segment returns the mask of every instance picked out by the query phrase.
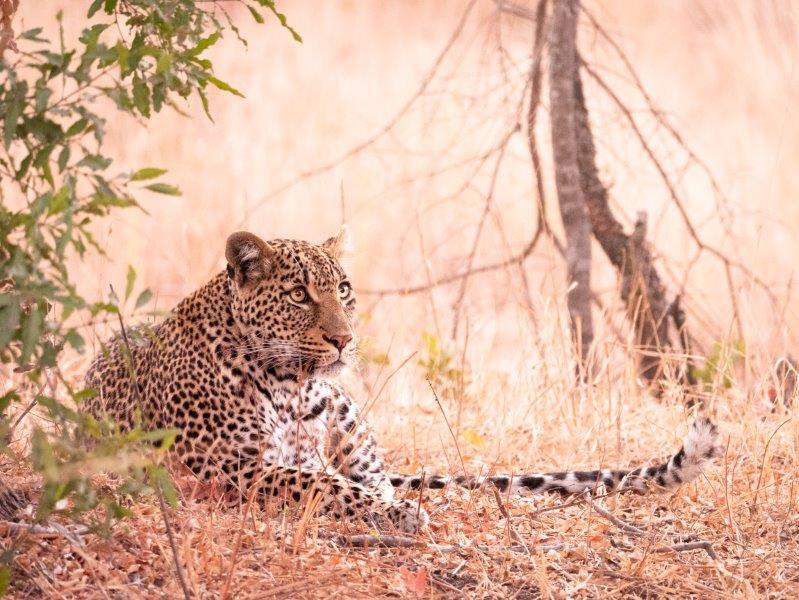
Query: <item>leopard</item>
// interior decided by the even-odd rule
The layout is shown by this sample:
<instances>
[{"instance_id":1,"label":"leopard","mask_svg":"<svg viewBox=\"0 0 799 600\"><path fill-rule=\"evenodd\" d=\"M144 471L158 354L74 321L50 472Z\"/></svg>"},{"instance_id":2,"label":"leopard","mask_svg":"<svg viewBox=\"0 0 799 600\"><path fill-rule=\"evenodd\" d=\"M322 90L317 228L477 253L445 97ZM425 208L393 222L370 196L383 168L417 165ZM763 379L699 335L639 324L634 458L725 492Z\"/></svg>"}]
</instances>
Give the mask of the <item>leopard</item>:
<instances>
[{"instance_id":1,"label":"leopard","mask_svg":"<svg viewBox=\"0 0 799 600\"><path fill-rule=\"evenodd\" d=\"M697 478L718 450L716 426L707 418L696 419L678 451L659 464L631 469L578 470L510 475L409 475L388 473L374 430L363 417L356 400L340 382L342 373L357 366L357 345L355 332L356 292L340 260L350 244L348 228L320 243L288 239L265 240L245 230L230 234L225 245L226 266L200 288L180 301L162 321L149 327L148 335L116 335L103 345L86 371L85 382L95 393L82 408L95 417L111 420L124 430L135 428L177 431L170 451L202 481L222 481L233 499L257 498L265 504L306 506L333 519L366 522L379 529L415 533L427 526L430 518L420 502L408 498L408 490L439 489L452 485L474 489L490 485L502 492L576 494L598 490L668 491Z\"/></svg>"}]
</instances>

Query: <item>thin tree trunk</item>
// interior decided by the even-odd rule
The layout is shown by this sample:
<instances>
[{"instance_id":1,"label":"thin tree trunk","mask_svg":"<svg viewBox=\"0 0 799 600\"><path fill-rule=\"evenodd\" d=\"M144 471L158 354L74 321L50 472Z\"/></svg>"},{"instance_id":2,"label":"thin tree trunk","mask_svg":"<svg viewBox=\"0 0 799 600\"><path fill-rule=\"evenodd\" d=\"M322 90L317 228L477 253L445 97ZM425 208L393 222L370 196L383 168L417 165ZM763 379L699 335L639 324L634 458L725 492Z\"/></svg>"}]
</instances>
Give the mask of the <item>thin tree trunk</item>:
<instances>
[{"instance_id":1,"label":"thin tree trunk","mask_svg":"<svg viewBox=\"0 0 799 600\"><path fill-rule=\"evenodd\" d=\"M593 340L593 327L591 311L590 271L591 261L591 232L582 189L578 164L577 138L575 113L574 76L577 67L576 38L576 24L580 0L555 0L553 4L552 25L550 35L550 96L553 152L557 193L566 241L566 257L570 287L567 298L567 303L575 339L579 341L580 353L584 363Z\"/></svg>"}]
</instances>

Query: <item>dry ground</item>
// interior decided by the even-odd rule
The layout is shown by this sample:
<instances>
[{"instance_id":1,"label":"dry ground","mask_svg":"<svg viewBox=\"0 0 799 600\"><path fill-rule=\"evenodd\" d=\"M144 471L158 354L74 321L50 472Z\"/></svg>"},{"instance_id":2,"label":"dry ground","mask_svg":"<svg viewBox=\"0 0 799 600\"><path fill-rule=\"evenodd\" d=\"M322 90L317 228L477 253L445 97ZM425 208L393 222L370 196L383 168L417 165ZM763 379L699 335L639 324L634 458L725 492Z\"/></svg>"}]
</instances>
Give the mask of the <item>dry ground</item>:
<instances>
[{"instance_id":1,"label":"dry ground","mask_svg":"<svg viewBox=\"0 0 799 600\"><path fill-rule=\"evenodd\" d=\"M237 511L220 508L214 490L176 469L181 501L178 509L168 511L190 589L199 598L329 597L335 594L351 597L594 597L605 594L626 597L700 596L705 597L795 597L799 590L799 523L796 487L797 424L781 409L773 413L745 396L728 394L714 400L726 453L703 479L669 496L613 496L595 501L617 518L646 531L643 535L630 533L582 503L572 504L554 495L528 499L498 498L489 491L446 490L425 492L421 503L433 515L430 529L418 535L410 548L352 548L341 537L371 533L364 527L306 518L298 511L277 512L254 507ZM432 398L407 407L391 423L388 397L377 401L373 414L397 469L408 471L518 472L521 465L533 469L557 469L566 466L631 465L677 448L688 421L680 405L636 395L631 403L607 387L567 391L527 385L503 384L496 378L486 387L474 387L475 398L464 409L456 446ZM180 598L170 547L157 502L153 499L135 507L136 516L115 526L109 540L88 533L76 544L60 535L12 535L21 552L15 563L14 598ZM681 542L710 541L715 557L700 549L677 552L666 549L675 544L675 533ZM24 472L4 464L3 480L36 485ZM458 410L455 401L441 403L451 418Z\"/></svg>"},{"instance_id":2,"label":"dry ground","mask_svg":"<svg viewBox=\"0 0 799 600\"><path fill-rule=\"evenodd\" d=\"M392 130L363 152L276 194L293 176L335 158L382 128L418 88L462 13L465 2L340 2L283 2L283 6L306 40L300 47L276 28L242 27L251 42L247 52L231 41L214 49L217 70L249 98L212 97L214 121L164 113L145 126L123 121L109 135L120 170L163 165L185 193L182 200L141 197L148 214L121 213L97 231L110 256L75 265L79 285L91 298L106 295L109 282L122 289L128 263L134 264L142 280L157 293L156 309L167 309L221 267L224 237L243 226L264 236L323 240L345 219L355 232L356 250L349 267L360 294L361 331L372 358L387 353L389 365L370 363L346 382L362 401L396 471L487 472L632 465L676 451L692 417L675 385L660 400L641 390L635 379L613 274L597 247L595 287L606 307L597 313L597 375L591 386L576 387L564 316L562 260L545 242L525 263L526 290L516 267L472 277L460 304L458 284L404 297L367 294L367 290L414 286L464 269L484 207L493 161L474 172L475 161L511 128L529 63L531 24L496 20L492 1L480 1L436 79ZM421 498L433 521L412 548L350 548L338 537L367 531L343 524L253 509L247 513L218 509L213 492L176 471L182 501L169 515L190 589L198 597L522 597L799 596L799 523L796 487L799 451L798 402L772 410L764 390L774 358L799 346L795 276L799 223L799 127L794 100L799 92L797 3L702 0L585 2L627 51L644 83L721 182L724 200L678 148L668 142L611 51L585 22L580 30L584 54L618 86L662 158L704 239L742 262L769 284L775 303L748 276L736 271L731 293L722 267L704 253L698 261L678 212L620 116L593 86L588 89L604 178L611 186L615 212L629 225L638 209L650 212L651 238L673 291L685 285L685 303L700 353L707 356L716 340L737 339L746 343L746 357L734 368L729 389L718 376L706 391L707 408L721 428L726 453L702 480L669 497L611 497L596 501L618 518L646 530L644 536L625 532L583 503L564 507L561 498L498 499L489 491L428 492ZM89 533L73 544L61 536L20 536L0 526L2 538L19 546L12 596L19 598L179 598L172 555L157 502L150 499L105 540ZM504 260L524 247L535 224L534 189L524 135L511 138L473 264ZM455 340L448 349L454 369L464 369L463 391L435 403L419 362L430 357L421 332L450 340L457 321ZM82 25L75 1L22 2L27 27L43 23L60 6L73 33ZM37 480L4 458L2 480L36 491ZM715 559L704 550L670 551L674 532L712 543ZM63 357L64 374L78 380L89 355ZM548 146L545 105L538 143ZM14 448L24 454L28 443L22 430ZM39 422L35 412L24 421L27 428Z\"/></svg>"}]
</instances>

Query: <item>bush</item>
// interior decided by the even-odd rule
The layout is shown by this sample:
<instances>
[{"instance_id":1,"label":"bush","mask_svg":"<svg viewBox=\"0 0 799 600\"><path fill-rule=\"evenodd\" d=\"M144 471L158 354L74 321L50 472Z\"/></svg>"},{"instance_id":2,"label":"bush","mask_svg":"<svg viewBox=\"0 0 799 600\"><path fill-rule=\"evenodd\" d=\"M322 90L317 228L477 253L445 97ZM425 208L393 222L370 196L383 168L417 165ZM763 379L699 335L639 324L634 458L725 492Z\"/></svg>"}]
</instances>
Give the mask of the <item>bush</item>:
<instances>
[{"instance_id":1,"label":"bush","mask_svg":"<svg viewBox=\"0 0 799 600\"><path fill-rule=\"evenodd\" d=\"M72 46L65 40L61 13L57 13L58 40L47 39L41 26L13 35L11 18L18 2L3 2L0 17L0 180L0 361L14 373L12 388L0 393L0 437L3 451L11 453L7 443L26 408L11 422L9 412L25 404L42 406L54 427L33 432L29 461L45 482L37 514L43 518L67 501L74 518L102 505L104 518L92 523L106 525L127 512L117 501L120 493L137 493L157 485L168 499L173 495L165 471L154 462L153 450L143 453L141 448L168 447L173 432L120 431L113 423L102 423L72 408L95 392L74 387L58 370L58 357L67 347L79 351L85 346L77 319L118 318L120 301L113 293L105 300L84 299L69 276L69 261L90 252L104 253L91 234L96 222L116 209L142 209L135 197L143 190L173 196L181 194L177 187L162 180L165 170L150 165L131 172L112 173L112 158L103 151L104 135L108 124L100 111L120 111L144 121L167 106L178 111L195 94L210 119L207 86L241 96L240 92L217 76L204 52L229 32L245 44L223 4L189 0L94 0L88 7L87 26ZM301 40L271 0L240 0L257 23L265 23L264 15L271 12L296 40ZM147 289L134 295L135 271L130 268L123 300L142 310L151 297ZM96 488L89 476L98 471L115 471L119 476L114 490ZM48 377L62 383L70 398L55 398L43 394Z\"/></svg>"}]
</instances>

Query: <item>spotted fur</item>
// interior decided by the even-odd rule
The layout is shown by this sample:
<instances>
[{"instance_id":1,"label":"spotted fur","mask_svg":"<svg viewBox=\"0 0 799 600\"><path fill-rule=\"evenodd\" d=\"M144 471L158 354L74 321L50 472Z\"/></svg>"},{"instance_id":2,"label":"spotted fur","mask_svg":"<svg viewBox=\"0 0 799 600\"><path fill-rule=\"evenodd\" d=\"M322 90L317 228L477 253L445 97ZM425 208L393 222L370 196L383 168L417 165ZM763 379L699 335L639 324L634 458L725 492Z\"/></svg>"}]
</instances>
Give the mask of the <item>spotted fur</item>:
<instances>
[{"instance_id":1,"label":"spotted fur","mask_svg":"<svg viewBox=\"0 0 799 600\"><path fill-rule=\"evenodd\" d=\"M575 494L593 490L601 486L608 490L636 491L642 493L650 491L670 491L699 477L703 471L703 466L718 453L717 428L708 420L703 418L694 422L679 451L661 464L629 470L601 470L531 473L513 476L504 475L484 476L440 476L434 475L425 477L401 475L390 475L392 486L413 489L423 487L433 489L445 488L450 483L474 489L490 484L502 491L525 493L540 493L554 491L566 494Z\"/></svg>"},{"instance_id":2,"label":"spotted fur","mask_svg":"<svg viewBox=\"0 0 799 600\"><path fill-rule=\"evenodd\" d=\"M223 475L229 488L247 498L254 487L262 500L295 503L311 500L308 505L335 518L364 519L381 528L392 526L410 533L427 524L427 514L416 503L394 499L395 487L421 487L420 478L387 475L372 431L359 415L356 403L334 379L341 369L352 364L356 355L352 323L356 298L338 259L347 242L345 231L319 245L293 240L264 241L246 231L231 234L226 247L227 269L182 301L149 335L134 335L129 348L117 337L95 358L86 375L87 384L99 393L85 405L93 415L111 417L124 428L175 428L179 430L173 449L179 458L203 480ZM698 476L703 461L712 456L715 446L715 427L701 420L687 437L683 449L661 466L633 471L600 471L464 478L428 477L425 486L436 489L451 481L471 488L489 482L501 489L577 492L598 486L640 489L648 479L667 489Z\"/></svg>"}]
</instances>

